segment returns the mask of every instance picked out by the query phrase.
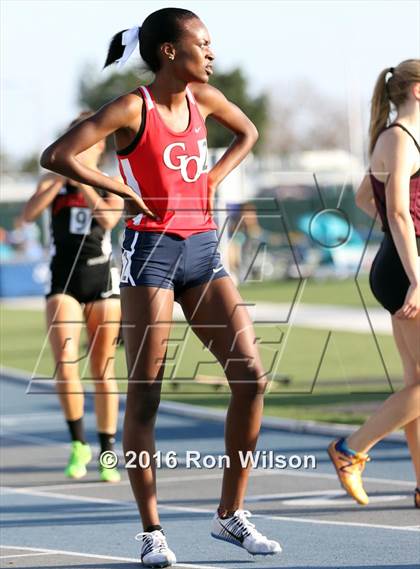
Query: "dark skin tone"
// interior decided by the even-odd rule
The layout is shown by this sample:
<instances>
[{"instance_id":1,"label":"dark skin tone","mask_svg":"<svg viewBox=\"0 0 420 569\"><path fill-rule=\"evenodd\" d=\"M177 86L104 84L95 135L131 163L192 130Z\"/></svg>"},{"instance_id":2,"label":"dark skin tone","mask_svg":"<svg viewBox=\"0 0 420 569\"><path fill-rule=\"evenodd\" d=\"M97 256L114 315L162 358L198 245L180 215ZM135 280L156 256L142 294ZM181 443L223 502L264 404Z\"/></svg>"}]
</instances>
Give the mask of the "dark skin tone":
<instances>
[{"instance_id":1,"label":"dark skin tone","mask_svg":"<svg viewBox=\"0 0 420 569\"><path fill-rule=\"evenodd\" d=\"M232 393L227 417L225 434L227 454L231 456L231 468L225 470L219 511L224 515L242 507L250 470L241 467L238 451L254 451L259 434L266 381L250 317L231 278L224 277L184 291L178 300L190 325L199 338L205 343L224 368ZM150 89L161 117L172 130L181 132L188 127L189 113L186 97L186 86L190 86L204 120L210 115L234 134L234 141L208 175L208 206L212 210L214 194L218 185L247 155L258 138L256 128L240 109L226 99L222 93L207 84L214 58L207 29L200 20L195 18L183 23L183 33L179 42L161 44L159 54L161 66ZM129 378L123 440L124 451L143 452L155 453L154 427L159 403L166 351L166 341L169 337L174 298L172 290L137 286L121 288L121 296L125 344ZM84 183L103 188L131 200L130 211L132 215L142 212L153 217L157 216L131 188L83 167L77 160L78 153L114 132L117 150L128 146L138 132L141 121L143 100L136 91L118 98L63 136L46 150L42 159L43 166ZM159 523L156 493L156 475L154 467L143 469L128 469L131 484L145 528Z\"/></svg>"}]
</instances>

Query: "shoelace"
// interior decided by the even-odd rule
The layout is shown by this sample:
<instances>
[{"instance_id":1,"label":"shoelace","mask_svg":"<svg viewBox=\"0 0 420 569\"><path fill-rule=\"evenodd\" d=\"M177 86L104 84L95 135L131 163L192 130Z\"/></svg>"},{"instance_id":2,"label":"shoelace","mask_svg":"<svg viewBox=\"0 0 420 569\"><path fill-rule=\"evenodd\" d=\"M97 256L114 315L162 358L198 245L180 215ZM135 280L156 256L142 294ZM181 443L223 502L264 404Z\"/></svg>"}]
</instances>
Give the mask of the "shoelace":
<instances>
[{"instance_id":1,"label":"shoelace","mask_svg":"<svg viewBox=\"0 0 420 569\"><path fill-rule=\"evenodd\" d=\"M360 472L364 472L363 471L366 465L366 463L371 461L370 457L367 455L358 455L358 456L354 458L354 465L359 467Z\"/></svg>"},{"instance_id":2,"label":"shoelace","mask_svg":"<svg viewBox=\"0 0 420 569\"><path fill-rule=\"evenodd\" d=\"M247 519L252 516L251 512L247 510L236 510L234 517L237 518L246 537L250 535L256 539L266 539L266 537L261 534L255 527L256 526Z\"/></svg>"},{"instance_id":3,"label":"shoelace","mask_svg":"<svg viewBox=\"0 0 420 569\"><path fill-rule=\"evenodd\" d=\"M343 470L347 470L348 467L357 467L361 474L362 473L366 465L366 463L371 461L371 458L367 455L358 454L356 455L349 455L345 453L340 453L352 462L349 464L344 465Z\"/></svg>"},{"instance_id":4,"label":"shoelace","mask_svg":"<svg viewBox=\"0 0 420 569\"><path fill-rule=\"evenodd\" d=\"M168 548L168 547L165 535L160 531L159 530L152 532L142 532L136 535L135 539L144 543L148 546L148 550L143 553L145 554L151 551L156 551L160 553L165 552ZM149 541L151 543L146 543Z\"/></svg>"}]
</instances>

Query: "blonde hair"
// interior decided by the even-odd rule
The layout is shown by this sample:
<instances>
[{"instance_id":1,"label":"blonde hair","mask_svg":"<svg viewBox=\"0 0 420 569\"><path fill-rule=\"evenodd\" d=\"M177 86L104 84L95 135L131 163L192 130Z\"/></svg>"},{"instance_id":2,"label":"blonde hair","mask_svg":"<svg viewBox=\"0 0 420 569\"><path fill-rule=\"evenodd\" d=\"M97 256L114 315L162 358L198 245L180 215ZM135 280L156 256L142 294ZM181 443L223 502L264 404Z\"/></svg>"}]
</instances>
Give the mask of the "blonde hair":
<instances>
[{"instance_id":1,"label":"blonde hair","mask_svg":"<svg viewBox=\"0 0 420 569\"><path fill-rule=\"evenodd\" d=\"M380 134L387 126L390 113L392 109L391 104L397 108L407 100L409 92L410 85L416 82L420 82L420 59L410 59L402 62L396 67L390 67L383 70L380 74L376 82L371 102L371 114L369 130L369 154L371 155ZM387 79L389 73L392 75Z\"/></svg>"}]
</instances>

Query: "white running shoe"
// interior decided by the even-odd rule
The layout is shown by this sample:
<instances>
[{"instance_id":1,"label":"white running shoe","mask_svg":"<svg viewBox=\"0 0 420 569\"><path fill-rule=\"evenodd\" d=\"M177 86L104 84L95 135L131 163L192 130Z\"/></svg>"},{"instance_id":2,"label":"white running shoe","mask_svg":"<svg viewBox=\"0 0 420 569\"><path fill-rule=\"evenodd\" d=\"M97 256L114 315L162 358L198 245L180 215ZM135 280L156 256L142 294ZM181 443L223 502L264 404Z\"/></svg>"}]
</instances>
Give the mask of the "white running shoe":
<instances>
[{"instance_id":1,"label":"white running shoe","mask_svg":"<svg viewBox=\"0 0 420 569\"><path fill-rule=\"evenodd\" d=\"M214 517L212 523L211 535L215 538L223 541L228 542L243 548L253 555L273 555L282 551L280 544L274 540L270 540L255 529L255 525L251 523L248 519L252 514L246 510L237 510L232 517L224 519L220 518L217 512Z\"/></svg>"},{"instance_id":2,"label":"white running shoe","mask_svg":"<svg viewBox=\"0 0 420 569\"><path fill-rule=\"evenodd\" d=\"M141 542L141 551L140 555L141 561L146 567L153 568L162 568L169 567L176 563L176 558L174 553L168 547L165 535L159 529L152 532L143 532L136 535L135 539Z\"/></svg>"}]
</instances>

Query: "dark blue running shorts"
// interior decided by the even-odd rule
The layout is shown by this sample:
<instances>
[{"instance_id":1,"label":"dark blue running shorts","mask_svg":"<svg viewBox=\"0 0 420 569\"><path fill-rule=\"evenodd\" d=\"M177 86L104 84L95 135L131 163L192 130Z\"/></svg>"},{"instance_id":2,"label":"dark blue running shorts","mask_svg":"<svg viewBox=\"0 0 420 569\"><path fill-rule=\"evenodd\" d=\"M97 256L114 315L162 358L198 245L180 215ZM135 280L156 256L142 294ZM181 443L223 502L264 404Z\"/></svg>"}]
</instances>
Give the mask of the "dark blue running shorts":
<instances>
[{"instance_id":1,"label":"dark blue running shorts","mask_svg":"<svg viewBox=\"0 0 420 569\"><path fill-rule=\"evenodd\" d=\"M137 231L126 227L124 237L122 253L122 263L120 287L135 286L146 286L173 289L175 300L184 291L192 287L229 275L223 266L218 248L218 239L216 230L194 234L187 238L182 238L174 234L166 234L158 232Z\"/></svg>"}]
</instances>

